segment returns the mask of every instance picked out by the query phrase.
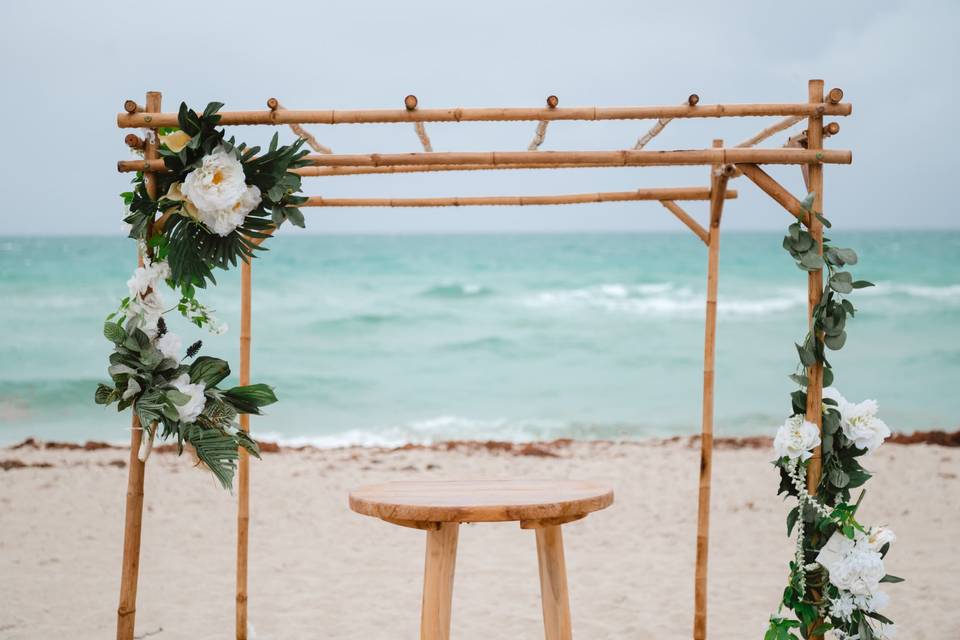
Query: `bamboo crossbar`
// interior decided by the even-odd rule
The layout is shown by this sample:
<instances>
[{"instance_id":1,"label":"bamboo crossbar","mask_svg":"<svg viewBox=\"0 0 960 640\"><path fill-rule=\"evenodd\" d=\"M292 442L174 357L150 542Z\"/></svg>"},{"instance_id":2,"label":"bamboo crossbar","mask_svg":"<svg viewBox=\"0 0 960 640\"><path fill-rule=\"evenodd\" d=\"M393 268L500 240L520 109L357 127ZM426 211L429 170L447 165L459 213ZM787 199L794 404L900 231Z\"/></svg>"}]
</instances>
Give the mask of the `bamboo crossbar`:
<instances>
[{"instance_id":1,"label":"bamboo crossbar","mask_svg":"<svg viewBox=\"0 0 960 640\"><path fill-rule=\"evenodd\" d=\"M796 116L849 116L852 112L852 104L823 102L818 104L802 103L737 104L599 107L465 108L334 110L237 111L221 113L220 125L358 124L373 123L499 121L581 120L585 121L677 118ZM118 113L117 122L119 128L158 128L178 125L177 113L144 112Z\"/></svg>"},{"instance_id":2,"label":"bamboo crossbar","mask_svg":"<svg viewBox=\"0 0 960 640\"><path fill-rule=\"evenodd\" d=\"M585 193L556 195L448 197L410 198L327 198L319 196L312 196L301 206L312 207L434 207L479 206L520 206L582 204L624 201L709 200L711 192L709 188L691 187L640 189L634 191ZM737 198L736 190L728 190L723 197L727 199Z\"/></svg>"},{"instance_id":3,"label":"bamboo crossbar","mask_svg":"<svg viewBox=\"0 0 960 640\"><path fill-rule=\"evenodd\" d=\"M535 151L463 152L385 154L311 154L305 159L315 166L374 166L443 165L487 165L508 167L533 164L542 165L647 166L702 165L749 163L758 164L851 164L853 154L848 150L718 148L714 149L656 151L617 150L613 151ZM166 170L162 160L129 160L118 162L118 170L122 172L144 171L153 172Z\"/></svg>"}]
</instances>

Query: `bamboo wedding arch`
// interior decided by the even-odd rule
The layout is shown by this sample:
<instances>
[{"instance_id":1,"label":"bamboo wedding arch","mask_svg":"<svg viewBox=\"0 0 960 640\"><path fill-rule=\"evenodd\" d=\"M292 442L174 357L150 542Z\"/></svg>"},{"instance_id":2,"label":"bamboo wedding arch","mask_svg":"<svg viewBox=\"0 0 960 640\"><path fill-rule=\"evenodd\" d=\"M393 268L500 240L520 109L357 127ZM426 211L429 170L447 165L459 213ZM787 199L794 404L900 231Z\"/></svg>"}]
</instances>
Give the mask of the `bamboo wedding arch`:
<instances>
[{"instance_id":1,"label":"bamboo wedding arch","mask_svg":"<svg viewBox=\"0 0 960 640\"><path fill-rule=\"evenodd\" d=\"M823 80L809 80L807 102L766 104L699 104L699 97L693 94L681 105L622 107L560 107L556 96L550 96L544 108L419 108L416 97L407 95L403 108L370 110L288 110L272 97L263 111L221 112L220 125L288 125L317 152L307 156L310 165L293 171L305 177L370 174L464 171L701 165L709 168L708 186L634 189L630 191L527 196L407 198L330 198L311 196L304 207L430 207L496 205L552 205L646 200L658 202L696 235L707 247L707 274L700 465L696 549L693 639L706 639L708 551L713 440L714 374L720 232L724 201L738 197L728 186L730 180L744 176L806 226L822 250L822 222L761 167L765 165L794 165L800 167L808 191L814 194L813 211L823 212L823 167L828 164L851 164L851 151L823 149L824 139L840 132L838 123L824 123L825 116L850 116L853 106L842 102L843 92L835 88L825 94ZM117 628L117 640L133 640L144 490L145 464L138 459L139 425L134 416L126 500L122 570ZM435 152L426 129L426 122L528 121L537 123L528 151L464 152ZM424 151L404 154L338 154L318 142L302 125L363 124L368 123L411 123ZM719 138L708 148L689 150L647 150L647 145L673 120L736 117L775 117L780 119L740 144L728 148ZM656 120L652 127L629 149L602 151L540 151L551 121ZM143 160L122 160L117 165L120 172L143 171L149 196L157 198L156 174L165 170L155 129L177 125L177 113L162 113L160 92L148 92L144 106L128 99L117 119L119 128L149 130L143 138L131 132L124 140L129 147L143 151ZM236 639L247 639L247 606L249 507L249 454L240 450L238 490L236 601ZM249 261L241 264L240 385L250 384L250 368L252 275ZM822 364L810 366L806 419L821 427ZM808 324L822 294L822 271L808 273ZM778 148L756 148L758 144L805 121L806 129ZM704 227L677 202L708 201L710 221ZM810 462L807 481L809 491L815 494L822 472L819 446ZM241 428L249 432L249 415L240 416Z\"/></svg>"}]
</instances>

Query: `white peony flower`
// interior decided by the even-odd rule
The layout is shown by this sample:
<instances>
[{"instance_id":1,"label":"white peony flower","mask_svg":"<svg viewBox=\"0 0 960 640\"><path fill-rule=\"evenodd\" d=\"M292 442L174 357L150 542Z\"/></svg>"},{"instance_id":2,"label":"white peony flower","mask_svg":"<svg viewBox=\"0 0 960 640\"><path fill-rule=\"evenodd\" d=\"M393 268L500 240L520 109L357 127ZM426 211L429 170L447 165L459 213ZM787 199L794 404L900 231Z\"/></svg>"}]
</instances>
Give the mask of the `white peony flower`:
<instances>
[{"instance_id":1,"label":"white peony flower","mask_svg":"<svg viewBox=\"0 0 960 640\"><path fill-rule=\"evenodd\" d=\"M843 412L841 426L845 436L858 448L871 452L880 446L886 438L891 435L891 430L883 421L876 417L878 406L875 400L866 400L859 403L848 403Z\"/></svg>"},{"instance_id":2,"label":"white peony flower","mask_svg":"<svg viewBox=\"0 0 960 640\"><path fill-rule=\"evenodd\" d=\"M879 590L880 581L886 574L881 554L873 548L867 536L861 532L857 531L853 540L836 531L820 551L816 559L817 562L828 570L830 582L842 591L848 591L854 596L874 596Z\"/></svg>"},{"instance_id":3,"label":"white peony flower","mask_svg":"<svg viewBox=\"0 0 960 640\"><path fill-rule=\"evenodd\" d=\"M879 551L887 544L891 544L896 541L896 536L893 531L886 527L872 527L869 532L867 539L872 549Z\"/></svg>"},{"instance_id":4,"label":"white peony flower","mask_svg":"<svg viewBox=\"0 0 960 640\"><path fill-rule=\"evenodd\" d=\"M177 334L168 331L156 341L156 346L165 357L176 360L180 360L180 353L182 346L182 342L180 338Z\"/></svg>"},{"instance_id":5,"label":"white peony flower","mask_svg":"<svg viewBox=\"0 0 960 640\"><path fill-rule=\"evenodd\" d=\"M778 458L787 457L791 459L798 459L805 461L812 456L812 450L821 443L819 431L816 425L805 420L802 415L797 415L787 419L778 429L773 445Z\"/></svg>"},{"instance_id":6,"label":"white peony flower","mask_svg":"<svg viewBox=\"0 0 960 640\"><path fill-rule=\"evenodd\" d=\"M188 395L190 399L184 405L175 405L181 422L186 424L195 421L203 410L206 402L204 385L199 383L195 384L190 382L190 378L188 374L183 374L171 383L173 387L182 393Z\"/></svg>"},{"instance_id":7,"label":"white peony flower","mask_svg":"<svg viewBox=\"0 0 960 640\"><path fill-rule=\"evenodd\" d=\"M220 146L203 158L201 166L189 173L185 179L181 188L182 193L197 210L201 222L216 234L226 236L242 223L247 214L261 203L261 194L258 187L246 185L242 164L233 153L229 153Z\"/></svg>"},{"instance_id":8,"label":"white peony flower","mask_svg":"<svg viewBox=\"0 0 960 640\"><path fill-rule=\"evenodd\" d=\"M844 621L849 622L853 613L857 608L851 595L846 592L841 592L838 598L830 600L830 606L829 613L832 618Z\"/></svg>"}]
</instances>

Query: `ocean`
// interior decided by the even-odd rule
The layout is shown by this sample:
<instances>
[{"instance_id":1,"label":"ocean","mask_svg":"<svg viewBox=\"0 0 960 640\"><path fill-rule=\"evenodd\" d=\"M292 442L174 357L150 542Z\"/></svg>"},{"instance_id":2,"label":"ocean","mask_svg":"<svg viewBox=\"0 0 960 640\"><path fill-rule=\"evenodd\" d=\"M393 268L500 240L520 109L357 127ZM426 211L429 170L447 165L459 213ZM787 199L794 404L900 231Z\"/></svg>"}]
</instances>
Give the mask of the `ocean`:
<instances>
[{"instance_id":1,"label":"ocean","mask_svg":"<svg viewBox=\"0 0 960 640\"><path fill-rule=\"evenodd\" d=\"M286 230L254 264L252 380L272 384L281 401L251 421L255 436L288 443L390 445L451 439L537 440L563 437L616 439L698 433L700 425L706 250L690 233L521 235L317 236ZM31 436L66 441L126 441L130 415L93 405L94 388L105 376L110 344L101 335L102 320L124 294L135 259L132 241L118 237L0 237L0 446ZM960 423L960 232L837 232L834 244L854 247L861 256L854 275L878 284L852 296L860 311L849 325L847 347L832 356L839 390L851 400L876 398L882 418L896 430L957 428ZM722 238L718 312L716 422L717 435L771 434L788 412L796 354L793 344L805 334L806 278L780 246L781 233L726 232ZM232 327L224 336L212 336L175 319L169 323L188 343L202 337L205 354L225 357L238 366L239 269L218 275L219 287L199 294Z\"/></svg>"}]
</instances>

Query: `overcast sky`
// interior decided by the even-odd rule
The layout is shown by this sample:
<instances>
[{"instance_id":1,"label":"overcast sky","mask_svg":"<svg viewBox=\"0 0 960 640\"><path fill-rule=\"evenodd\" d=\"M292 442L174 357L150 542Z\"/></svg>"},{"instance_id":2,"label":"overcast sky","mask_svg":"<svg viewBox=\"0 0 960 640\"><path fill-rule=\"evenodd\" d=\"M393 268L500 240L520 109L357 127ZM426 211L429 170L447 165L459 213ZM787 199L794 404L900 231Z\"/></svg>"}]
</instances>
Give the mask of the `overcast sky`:
<instances>
[{"instance_id":1,"label":"overcast sky","mask_svg":"<svg viewBox=\"0 0 960 640\"><path fill-rule=\"evenodd\" d=\"M674 104L697 92L703 103L806 101L806 80L815 77L842 88L855 110L827 146L853 150L854 165L826 167L825 214L846 228L957 228L956 162L960 2L603 2L548 1L325 2L177 1L149 2L14 2L4 5L4 34L0 42L0 114L5 127L0 167L3 209L0 234L118 233L121 209L117 196L130 178L115 172L115 161L129 156L114 118L127 97L142 103L145 90L162 90L165 110L175 110L182 99L200 110L211 99L226 103L226 109L259 109L274 95L288 108L398 108L407 93L417 94L421 107L482 106L540 106L548 94L558 94L561 106ZM309 209L308 228L318 232L530 230L677 229L679 223L654 202L559 207L411 209ZM305 180L306 193L330 196L392 196L541 194L707 184L707 169L695 167L530 171L315 178ZM533 136L535 123L427 124L435 150L524 150ZM338 152L395 152L420 150L412 125L314 126L315 136ZM551 123L543 149L628 149L651 122ZM648 148L703 148L719 136L733 145L772 122L768 119L674 121ZM725 228L783 228L785 214L743 178L734 182L742 197L727 206ZM802 197L797 167L771 171ZM247 127L230 132L253 143L265 139L268 129ZM702 217L703 203L689 203L689 210Z\"/></svg>"}]
</instances>

